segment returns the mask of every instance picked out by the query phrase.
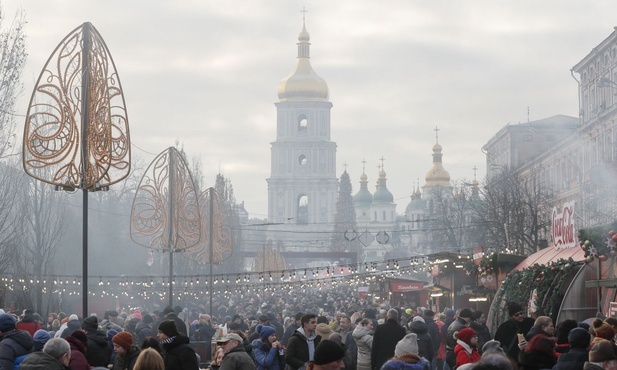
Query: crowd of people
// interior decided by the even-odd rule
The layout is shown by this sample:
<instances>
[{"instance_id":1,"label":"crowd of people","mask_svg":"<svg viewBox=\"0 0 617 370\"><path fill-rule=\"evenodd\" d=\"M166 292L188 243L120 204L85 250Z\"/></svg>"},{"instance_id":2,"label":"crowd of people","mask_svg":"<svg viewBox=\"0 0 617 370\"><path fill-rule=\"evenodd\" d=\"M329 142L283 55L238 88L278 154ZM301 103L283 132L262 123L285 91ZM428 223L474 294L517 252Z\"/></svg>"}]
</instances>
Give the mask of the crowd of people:
<instances>
[{"instance_id":1,"label":"crowd of people","mask_svg":"<svg viewBox=\"0 0 617 370\"><path fill-rule=\"evenodd\" d=\"M250 298L249 304L218 305L214 314L196 312L176 306L149 313L142 309L134 309L128 312L107 311L100 320L95 314L82 319L75 314L51 313L45 323L33 310L24 310L20 317L10 313L0 313L0 369L49 370L59 369L86 370L100 367L115 370L196 370L202 368L213 370L331 370L343 368L350 370L435 370L534 369L579 370L617 369L617 346L615 342L617 319L598 317L590 324L566 320L555 325L548 316L527 317L521 305L512 301L506 306L510 319L501 324L492 335L486 325L486 313L468 308L455 310L447 308L441 314L422 307L391 307L386 303L376 305L363 300L335 299L326 295L326 303L317 308L313 301L306 312L271 295L269 299Z\"/></svg>"}]
</instances>

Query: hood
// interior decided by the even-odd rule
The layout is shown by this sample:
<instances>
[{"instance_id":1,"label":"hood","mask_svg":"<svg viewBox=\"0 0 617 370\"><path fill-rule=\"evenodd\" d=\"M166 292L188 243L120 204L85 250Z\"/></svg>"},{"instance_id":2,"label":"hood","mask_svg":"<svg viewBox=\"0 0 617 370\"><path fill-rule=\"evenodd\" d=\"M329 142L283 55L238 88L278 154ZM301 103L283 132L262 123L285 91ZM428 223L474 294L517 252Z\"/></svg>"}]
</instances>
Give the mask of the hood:
<instances>
[{"instance_id":1,"label":"hood","mask_svg":"<svg viewBox=\"0 0 617 370\"><path fill-rule=\"evenodd\" d=\"M86 333L89 342L92 341L97 345L101 347L108 346L108 344L107 339L105 334L99 331L93 331L95 332L90 332Z\"/></svg>"},{"instance_id":2,"label":"hood","mask_svg":"<svg viewBox=\"0 0 617 370\"><path fill-rule=\"evenodd\" d=\"M86 348L82 342L78 339L74 337L70 336L66 338L65 338L67 342L69 342L71 350L77 350L82 353L85 354L86 350Z\"/></svg>"},{"instance_id":3,"label":"hood","mask_svg":"<svg viewBox=\"0 0 617 370\"><path fill-rule=\"evenodd\" d=\"M32 337L29 332L22 330L13 330L3 334L2 341L4 344L5 339L10 339L16 346L24 348L26 352L29 352L33 346L34 342Z\"/></svg>"},{"instance_id":4,"label":"hood","mask_svg":"<svg viewBox=\"0 0 617 370\"><path fill-rule=\"evenodd\" d=\"M427 324L421 321L417 320L418 321L413 321L410 326L411 331L417 334L424 334L428 333L428 328Z\"/></svg>"},{"instance_id":5,"label":"hood","mask_svg":"<svg viewBox=\"0 0 617 370\"><path fill-rule=\"evenodd\" d=\"M313 332L312 336L310 338L306 336L306 335L303 328L298 328L294 333L293 335L298 335L305 339L313 340L315 339L317 335L316 332Z\"/></svg>"},{"instance_id":6,"label":"hood","mask_svg":"<svg viewBox=\"0 0 617 370\"><path fill-rule=\"evenodd\" d=\"M352 337L355 339L358 339L363 337L367 335L371 335L372 334L372 330L371 330L366 327L359 325L360 326L356 326L356 327L352 333Z\"/></svg>"}]
</instances>

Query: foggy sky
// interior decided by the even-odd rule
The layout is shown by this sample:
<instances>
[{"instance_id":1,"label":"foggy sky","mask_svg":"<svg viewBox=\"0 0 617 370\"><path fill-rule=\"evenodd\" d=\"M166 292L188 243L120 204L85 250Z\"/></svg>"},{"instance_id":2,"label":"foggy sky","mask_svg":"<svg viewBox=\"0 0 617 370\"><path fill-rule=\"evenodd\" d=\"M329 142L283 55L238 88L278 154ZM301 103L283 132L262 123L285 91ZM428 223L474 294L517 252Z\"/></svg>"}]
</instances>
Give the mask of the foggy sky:
<instances>
[{"instance_id":1,"label":"foggy sky","mask_svg":"<svg viewBox=\"0 0 617 370\"><path fill-rule=\"evenodd\" d=\"M332 108L332 140L338 144L337 172L340 177L346 163L356 193L362 168L361 160L366 157L370 191L377 180L379 157L384 156L389 188L394 195L398 212L403 213L418 177L422 186L431 164L431 148L435 141L434 127L438 125L445 167L454 179L472 179L474 166L479 167L478 178L485 176L485 157L480 149L503 125L528 121L535 120L559 114L578 116L577 86L569 70L614 30L615 1L426 1L392 0L383 3L370 0L349 1L237 0L225 2L205 0L181 1L2 0L5 27L19 7L26 10L29 60L24 75L25 88L17 113L25 114L34 83L54 47L73 29L86 21L92 22L106 42L118 69L126 99L134 155L149 163L158 153L178 141L190 157L200 157L209 187L219 170L232 181L238 201L244 200L251 217L267 217L267 179L270 175L270 143L275 140L277 85L295 69L296 41L302 26L302 6L307 7L306 25L311 37L311 62L314 69L329 85Z\"/></svg>"}]
</instances>

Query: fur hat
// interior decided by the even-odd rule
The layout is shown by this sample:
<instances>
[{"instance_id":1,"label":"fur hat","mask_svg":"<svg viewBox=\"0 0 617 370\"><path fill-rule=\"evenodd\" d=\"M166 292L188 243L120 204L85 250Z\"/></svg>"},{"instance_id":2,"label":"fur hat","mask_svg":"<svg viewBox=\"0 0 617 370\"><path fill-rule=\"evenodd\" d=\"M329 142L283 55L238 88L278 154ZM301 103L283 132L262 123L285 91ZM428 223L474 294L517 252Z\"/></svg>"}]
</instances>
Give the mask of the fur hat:
<instances>
[{"instance_id":1,"label":"fur hat","mask_svg":"<svg viewBox=\"0 0 617 370\"><path fill-rule=\"evenodd\" d=\"M315 350L314 355L314 363L317 365L325 365L337 361L341 360L345 355L345 351L342 346L332 341L325 339L323 339L318 345Z\"/></svg>"},{"instance_id":2,"label":"fur hat","mask_svg":"<svg viewBox=\"0 0 617 370\"><path fill-rule=\"evenodd\" d=\"M608 340L613 340L611 339L616 335L613 329L610 325L603 321L599 318L595 318L592 323L592 329L596 337L601 338Z\"/></svg>"},{"instance_id":3,"label":"fur hat","mask_svg":"<svg viewBox=\"0 0 617 370\"><path fill-rule=\"evenodd\" d=\"M15 329L16 321L15 317L13 315L4 313L5 314L0 314L0 332L6 332Z\"/></svg>"},{"instance_id":4,"label":"fur hat","mask_svg":"<svg viewBox=\"0 0 617 370\"><path fill-rule=\"evenodd\" d=\"M159 325L158 330L162 332L164 334L169 337L177 336L179 334L178 331L176 324L174 320L163 320Z\"/></svg>"},{"instance_id":5,"label":"fur hat","mask_svg":"<svg viewBox=\"0 0 617 370\"><path fill-rule=\"evenodd\" d=\"M267 325L264 325L258 324L255 329L260 336L262 340L262 341L266 341L268 337L276 332L275 328L272 327Z\"/></svg>"},{"instance_id":6,"label":"fur hat","mask_svg":"<svg viewBox=\"0 0 617 370\"><path fill-rule=\"evenodd\" d=\"M471 310L468 308L464 308L460 311L459 316L459 317L463 318L467 318L471 319L473 314Z\"/></svg>"},{"instance_id":7,"label":"fur hat","mask_svg":"<svg viewBox=\"0 0 617 370\"><path fill-rule=\"evenodd\" d=\"M328 325L324 323L321 323L316 326L315 332L318 335L322 338L322 340L326 339L327 340L332 332L332 330L329 325Z\"/></svg>"},{"instance_id":8,"label":"fur hat","mask_svg":"<svg viewBox=\"0 0 617 370\"><path fill-rule=\"evenodd\" d=\"M124 331L115 335L112 339L113 343L118 345L127 351L131 349L133 342L133 336L129 333L125 331Z\"/></svg>"},{"instance_id":9,"label":"fur hat","mask_svg":"<svg viewBox=\"0 0 617 370\"><path fill-rule=\"evenodd\" d=\"M90 332L95 331L98 329L98 318L95 316L90 316L86 318L82 322L81 326L83 330L90 331Z\"/></svg>"},{"instance_id":10,"label":"fur hat","mask_svg":"<svg viewBox=\"0 0 617 370\"><path fill-rule=\"evenodd\" d=\"M591 338L590 333L582 328L573 328L569 333L567 337L569 344L571 348L576 348L587 349L590 343Z\"/></svg>"},{"instance_id":11,"label":"fur hat","mask_svg":"<svg viewBox=\"0 0 617 370\"><path fill-rule=\"evenodd\" d=\"M74 332L69 336L78 340L83 344L86 349L88 345L88 340L87 335L82 331L78 330Z\"/></svg>"},{"instance_id":12,"label":"fur hat","mask_svg":"<svg viewBox=\"0 0 617 370\"><path fill-rule=\"evenodd\" d=\"M493 339L488 341L483 345L482 349L482 353L494 352L498 353L505 354L500 342L496 340Z\"/></svg>"},{"instance_id":13,"label":"fur hat","mask_svg":"<svg viewBox=\"0 0 617 370\"><path fill-rule=\"evenodd\" d=\"M469 344L471 340L475 335L476 337L476 333L473 329L466 327L459 331L456 337L456 339L460 340L465 343Z\"/></svg>"},{"instance_id":14,"label":"fur hat","mask_svg":"<svg viewBox=\"0 0 617 370\"><path fill-rule=\"evenodd\" d=\"M594 344L589 353L589 361L598 363L617 359L617 357L615 354L610 341L608 340L600 340L595 344Z\"/></svg>"},{"instance_id":15,"label":"fur hat","mask_svg":"<svg viewBox=\"0 0 617 370\"><path fill-rule=\"evenodd\" d=\"M405 354L419 354L418 342L418 338L416 332L408 334L396 344L394 355L398 357Z\"/></svg>"},{"instance_id":16,"label":"fur hat","mask_svg":"<svg viewBox=\"0 0 617 370\"><path fill-rule=\"evenodd\" d=\"M521 305L515 302L509 302L507 306L508 313L509 317L513 317L516 313L523 312L523 309Z\"/></svg>"}]
</instances>

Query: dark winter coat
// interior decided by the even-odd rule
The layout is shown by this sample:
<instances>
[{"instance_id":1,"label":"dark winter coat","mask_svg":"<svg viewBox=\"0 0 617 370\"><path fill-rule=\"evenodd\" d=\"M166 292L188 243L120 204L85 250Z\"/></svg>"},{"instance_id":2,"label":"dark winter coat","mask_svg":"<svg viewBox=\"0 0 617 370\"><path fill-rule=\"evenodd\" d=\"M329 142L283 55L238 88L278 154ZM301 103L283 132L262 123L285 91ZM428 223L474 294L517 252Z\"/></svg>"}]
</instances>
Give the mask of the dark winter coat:
<instances>
[{"instance_id":1,"label":"dark winter coat","mask_svg":"<svg viewBox=\"0 0 617 370\"><path fill-rule=\"evenodd\" d=\"M533 326L534 320L527 317L520 323L512 319L511 319L501 324L496 331L494 339L500 342L502 347L509 358L515 361L518 361L518 357L519 351L517 333L521 333L525 336Z\"/></svg>"},{"instance_id":2,"label":"dark winter coat","mask_svg":"<svg viewBox=\"0 0 617 370\"><path fill-rule=\"evenodd\" d=\"M2 334L0 345L0 370L13 370L14 359L30 352L33 346L33 338L27 331L21 330L12 330Z\"/></svg>"},{"instance_id":3,"label":"dark winter coat","mask_svg":"<svg viewBox=\"0 0 617 370\"><path fill-rule=\"evenodd\" d=\"M252 343L253 349L253 357L255 361L257 370L285 370L285 357L284 353L280 355L277 348L268 345L260 340L256 340Z\"/></svg>"},{"instance_id":4,"label":"dark winter coat","mask_svg":"<svg viewBox=\"0 0 617 370\"><path fill-rule=\"evenodd\" d=\"M221 363L219 370L255 370L255 364L252 358L247 354L242 345L238 345L225 354Z\"/></svg>"},{"instance_id":5,"label":"dark winter coat","mask_svg":"<svg viewBox=\"0 0 617 370\"><path fill-rule=\"evenodd\" d=\"M178 332L188 337L187 326L186 328L186 323L181 319L174 313L170 313L165 316L164 320L173 320L175 321ZM158 325L157 328L158 330Z\"/></svg>"},{"instance_id":6,"label":"dark winter coat","mask_svg":"<svg viewBox=\"0 0 617 370\"><path fill-rule=\"evenodd\" d=\"M285 329L284 334L281 340L281 343L286 346L288 341L295 332L299 327L294 323L296 322L293 322Z\"/></svg>"},{"instance_id":7,"label":"dark winter coat","mask_svg":"<svg viewBox=\"0 0 617 370\"><path fill-rule=\"evenodd\" d=\"M438 351L441 344L441 337L439 328L436 322L431 318L425 316L424 319L426 324L428 328L428 333L431 337L433 345L433 350L435 355L436 355Z\"/></svg>"},{"instance_id":8,"label":"dark winter coat","mask_svg":"<svg viewBox=\"0 0 617 370\"><path fill-rule=\"evenodd\" d=\"M88 340L87 350L86 354L86 358L90 366L97 367L106 367L110 364L112 352L112 349L109 347L106 336L103 332L98 330L96 331L90 331L86 333Z\"/></svg>"},{"instance_id":9,"label":"dark winter coat","mask_svg":"<svg viewBox=\"0 0 617 370\"><path fill-rule=\"evenodd\" d=\"M71 352L69 363L69 368L72 370L90 370L90 366L87 361L86 356L85 358L86 349L85 345L78 339L69 335L66 339L70 346Z\"/></svg>"},{"instance_id":10,"label":"dark winter coat","mask_svg":"<svg viewBox=\"0 0 617 370\"><path fill-rule=\"evenodd\" d=\"M568 352L561 355L557 361L557 364L553 368L553 370L582 370L584 366L584 363L588 361L588 351L585 349L575 348L571 348Z\"/></svg>"},{"instance_id":11,"label":"dark winter coat","mask_svg":"<svg viewBox=\"0 0 617 370\"><path fill-rule=\"evenodd\" d=\"M129 351L122 355L116 355L113 366L112 370L132 370L141 351L134 345Z\"/></svg>"},{"instance_id":12,"label":"dark winter coat","mask_svg":"<svg viewBox=\"0 0 617 370\"><path fill-rule=\"evenodd\" d=\"M307 362L309 361L309 351L307 339L302 328L299 328L292 336L288 342L285 358L286 363L291 370L296 370L301 367ZM322 338L314 333L313 334L310 339L314 342L314 346L316 349L321 339Z\"/></svg>"},{"instance_id":13,"label":"dark winter coat","mask_svg":"<svg viewBox=\"0 0 617 370\"><path fill-rule=\"evenodd\" d=\"M146 337L152 336L156 334L154 332L153 330L149 325L144 323L140 321L137 325L135 329L134 342L137 341L136 347L141 348L141 346Z\"/></svg>"},{"instance_id":14,"label":"dark winter coat","mask_svg":"<svg viewBox=\"0 0 617 370\"><path fill-rule=\"evenodd\" d=\"M536 326L532 326L528 332L525 336L526 341L530 342L528 341L532 340L530 339L539 334L540 334L544 335L548 337L552 337L549 334L540 328Z\"/></svg>"},{"instance_id":15,"label":"dark winter coat","mask_svg":"<svg viewBox=\"0 0 617 370\"><path fill-rule=\"evenodd\" d=\"M19 370L70 370L70 368L66 366L56 359L49 355L43 352L34 352L27 356L20 366Z\"/></svg>"},{"instance_id":16,"label":"dark winter coat","mask_svg":"<svg viewBox=\"0 0 617 370\"><path fill-rule=\"evenodd\" d=\"M142 322L139 318L133 317L125 323L125 326L124 331L125 331L131 334L133 338L133 346L137 346L139 349L141 346L141 342L139 342L139 339L136 334L136 330L137 326Z\"/></svg>"},{"instance_id":17,"label":"dark winter coat","mask_svg":"<svg viewBox=\"0 0 617 370\"><path fill-rule=\"evenodd\" d=\"M548 355L544 352L536 351L520 351L518 361L519 359L519 370L537 370L552 369L555 365L557 361L557 357Z\"/></svg>"},{"instance_id":18,"label":"dark winter coat","mask_svg":"<svg viewBox=\"0 0 617 370\"><path fill-rule=\"evenodd\" d=\"M388 319L384 324L378 325L375 331L371 353L371 368L374 370L379 370L383 364L394 356L394 352L396 345L406 334L405 328L398 324L396 320L392 319Z\"/></svg>"},{"instance_id":19,"label":"dark winter coat","mask_svg":"<svg viewBox=\"0 0 617 370\"><path fill-rule=\"evenodd\" d=\"M198 370L199 368L195 351L189 346L189 339L186 335L179 334L179 335L168 338L161 342L164 352L164 356L165 370Z\"/></svg>"},{"instance_id":20,"label":"dark winter coat","mask_svg":"<svg viewBox=\"0 0 617 370\"><path fill-rule=\"evenodd\" d=\"M428 327L426 323L418 320L419 321L413 321L410 326L411 333L416 333L418 338L418 347L420 356L426 359L430 362L433 360L435 352L433 345L433 341L431 337L428 333Z\"/></svg>"},{"instance_id":21,"label":"dark winter coat","mask_svg":"<svg viewBox=\"0 0 617 370\"><path fill-rule=\"evenodd\" d=\"M466 327L470 326L469 325L466 320L462 318L458 318L452 322L449 326L447 330L446 339L446 350L453 351L457 343L457 339L454 338L454 333L459 331Z\"/></svg>"},{"instance_id":22,"label":"dark winter coat","mask_svg":"<svg viewBox=\"0 0 617 370\"><path fill-rule=\"evenodd\" d=\"M487 326L474 321L470 322L470 327L475 331L478 338L478 342L477 347L480 351L483 348L484 344L492 339L490 332Z\"/></svg>"}]
</instances>

